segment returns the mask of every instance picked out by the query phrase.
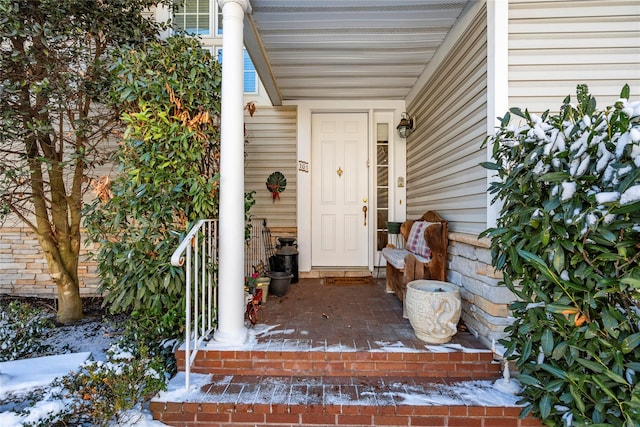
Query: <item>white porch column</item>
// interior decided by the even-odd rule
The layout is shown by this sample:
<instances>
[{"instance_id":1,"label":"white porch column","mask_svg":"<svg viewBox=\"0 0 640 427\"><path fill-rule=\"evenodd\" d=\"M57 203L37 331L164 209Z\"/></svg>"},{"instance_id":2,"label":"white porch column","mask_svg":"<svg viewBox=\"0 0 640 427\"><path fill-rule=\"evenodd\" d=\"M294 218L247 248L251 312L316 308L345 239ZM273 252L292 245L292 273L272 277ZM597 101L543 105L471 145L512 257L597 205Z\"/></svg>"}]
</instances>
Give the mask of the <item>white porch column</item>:
<instances>
[{"instance_id":1,"label":"white porch column","mask_svg":"<svg viewBox=\"0 0 640 427\"><path fill-rule=\"evenodd\" d=\"M496 0L487 2L487 44L488 48L487 69L487 134L492 136L500 125L497 117L502 117L508 109L508 99L509 81L508 74L509 4L509 0ZM492 203L494 195L487 192L487 228L496 227L497 221L502 205L500 201ZM487 185L498 178L495 171L487 170ZM493 161L492 150L492 144L486 146L487 161Z\"/></svg>"},{"instance_id":2,"label":"white porch column","mask_svg":"<svg viewBox=\"0 0 640 427\"><path fill-rule=\"evenodd\" d=\"M219 294L218 328L210 345L230 346L245 343L248 339L248 331L244 323L244 161L243 75L243 35L244 15L250 8L248 0L218 0L223 14L223 43L221 119L220 190L219 225Z\"/></svg>"}]
</instances>

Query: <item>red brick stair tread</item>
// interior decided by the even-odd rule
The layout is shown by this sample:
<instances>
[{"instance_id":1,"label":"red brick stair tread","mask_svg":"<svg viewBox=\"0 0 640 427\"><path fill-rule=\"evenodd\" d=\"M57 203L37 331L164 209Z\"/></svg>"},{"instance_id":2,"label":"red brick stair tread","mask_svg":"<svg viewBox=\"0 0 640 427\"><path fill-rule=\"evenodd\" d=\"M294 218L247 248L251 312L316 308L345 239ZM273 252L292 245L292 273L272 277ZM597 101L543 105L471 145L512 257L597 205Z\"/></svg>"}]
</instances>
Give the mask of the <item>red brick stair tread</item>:
<instances>
[{"instance_id":1,"label":"red brick stair tread","mask_svg":"<svg viewBox=\"0 0 640 427\"><path fill-rule=\"evenodd\" d=\"M429 381L420 378L358 377L291 377L235 376L214 377L199 375L200 381L206 376L213 381L196 387L195 391L180 398L181 403L170 402L171 394L161 394L153 399L150 407L155 417L167 423L173 417L195 421L206 420L212 414L231 424L244 421L260 424L289 420L284 424L367 425L427 425L502 426L541 425L535 420L517 420L521 408L516 405L517 397L500 391L493 387L493 382L488 380L459 382ZM477 420L484 420L485 424L476 424ZM182 381L179 374L173 381ZM175 384L178 389L183 384Z\"/></svg>"}]
</instances>

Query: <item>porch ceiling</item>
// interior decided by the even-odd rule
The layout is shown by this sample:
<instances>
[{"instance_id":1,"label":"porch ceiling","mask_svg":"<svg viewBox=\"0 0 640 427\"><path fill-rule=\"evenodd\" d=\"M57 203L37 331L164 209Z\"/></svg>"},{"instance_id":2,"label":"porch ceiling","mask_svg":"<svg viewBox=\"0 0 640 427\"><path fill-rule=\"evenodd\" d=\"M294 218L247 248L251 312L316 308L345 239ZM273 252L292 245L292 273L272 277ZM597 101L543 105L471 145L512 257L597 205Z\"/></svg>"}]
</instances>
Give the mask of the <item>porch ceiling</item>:
<instances>
[{"instance_id":1,"label":"porch ceiling","mask_svg":"<svg viewBox=\"0 0 640 427\"><path fill-rule=\"evenodd\" d=\"M274 105L280 105L284 99L404 99L439 47L467 4L472 0L251 0L252 11L247 17L245 28L245 44Z\"/></svg>"}]
</instances>

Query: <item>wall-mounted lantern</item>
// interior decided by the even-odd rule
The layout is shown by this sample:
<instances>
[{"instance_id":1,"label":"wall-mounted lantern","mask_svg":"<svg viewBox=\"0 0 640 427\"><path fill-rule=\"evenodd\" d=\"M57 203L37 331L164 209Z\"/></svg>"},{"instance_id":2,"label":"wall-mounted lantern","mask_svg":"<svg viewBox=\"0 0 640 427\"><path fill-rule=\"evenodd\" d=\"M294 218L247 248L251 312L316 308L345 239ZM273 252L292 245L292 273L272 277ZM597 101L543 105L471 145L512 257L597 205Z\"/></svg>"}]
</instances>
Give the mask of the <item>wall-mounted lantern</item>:
<instances>
[{"instance_id":1,"label":"wall-mounted lantern","mask_svg":"<svg viewBox=\"0 0 640 427\"><path fill-rule=\"evenodd\" d=\"M410 116L407 112L403 112L401 116L401 120L396 129L397 129L398 133L401 138L406 138L413 132L414 128L414 118Z\"/></svg>"}]
</instances>

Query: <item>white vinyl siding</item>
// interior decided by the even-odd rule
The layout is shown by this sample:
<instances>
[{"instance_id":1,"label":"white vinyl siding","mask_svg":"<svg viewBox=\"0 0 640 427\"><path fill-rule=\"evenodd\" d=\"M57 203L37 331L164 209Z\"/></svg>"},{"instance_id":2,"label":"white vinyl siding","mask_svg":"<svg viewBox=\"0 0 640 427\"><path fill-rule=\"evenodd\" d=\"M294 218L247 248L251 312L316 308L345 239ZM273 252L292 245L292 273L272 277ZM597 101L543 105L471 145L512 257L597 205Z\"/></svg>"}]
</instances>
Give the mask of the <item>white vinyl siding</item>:
<instances>
[{"instance_id":1,"label":"white vinyl siding","mask_svg":"<svg viewBox=\"0 0 640 427\"><path fill-rule=\"evenodd\" d=\"M416 131L407 139L407 218L417 218L427 210L436 210L449 221L451 231L478 234L486 228L486 193L487 185L486 170L480 167L479 163L485 160L486 152L481 147L486 134L487 106L487 63L486 7L483 7L469 27L448 54L445 62L436 70L419 95L406 107L409 113L416 116Z\"/></svg>"},{"instance_id":2,"label":"white vinyl siding","mask_svg":"<svg viewBox=\"0 0 640 427\"><path fill-rule=\"evenodd\" d=\"M296 137L297 123L296 109L292 107L274 107L258 105L253 117L245 113L246 138L248 142L245 146L245 192L255 191L256 204L251 211L252 216L258 218L267 218L268 226L272 228L277 227L296 227L296 199L297 187L296 183L297 165ZM265 184L268 177L273 171L279 171L283 173L287 181L286 189L280 195L280 199L274 202Z\"/></svg>"},{"instance_id":3,"label":"white vinyl siding","mask_svg":"<svg viewBox=\"0 0 640 427\"><path fill-rule=\"evenodd\" d=\"M633 99L640 95L640 3L636 0L609 0L541 1L509 0L509 106L527 108L532 112L539 113L549 109L553 112L558 111L564 98L569 94L575 103L576 85L586 83L598 102L598 106L603 107L616 101L624 84L629 83Z\"/></svg>"}]
</instances>

